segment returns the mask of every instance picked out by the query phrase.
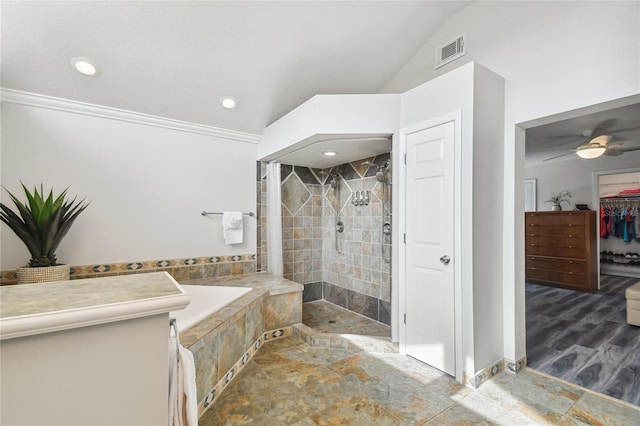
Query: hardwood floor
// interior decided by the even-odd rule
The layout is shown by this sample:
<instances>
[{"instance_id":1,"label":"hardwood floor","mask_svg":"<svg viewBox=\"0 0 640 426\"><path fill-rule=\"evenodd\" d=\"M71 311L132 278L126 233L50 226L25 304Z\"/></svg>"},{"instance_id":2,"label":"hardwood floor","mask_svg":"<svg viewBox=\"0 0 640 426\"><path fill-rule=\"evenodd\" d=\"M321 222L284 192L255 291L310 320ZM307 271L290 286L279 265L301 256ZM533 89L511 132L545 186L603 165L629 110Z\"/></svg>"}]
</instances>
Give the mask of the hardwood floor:
<instances>
[{"instance_id":1,"label":"hardwood floor","mask_svg":"<svg viewBox=\"0 0 640 426\"><path fill-rule=\"evenodd\" d=\"M607 395L635 404L640 406L640 328L626 324L626 303L623 291L639 279L604 275L601 278L601 290L597 293L586 293L526 283L526 323L527 363L529 367Z\"/></svg>"}]
</instances>

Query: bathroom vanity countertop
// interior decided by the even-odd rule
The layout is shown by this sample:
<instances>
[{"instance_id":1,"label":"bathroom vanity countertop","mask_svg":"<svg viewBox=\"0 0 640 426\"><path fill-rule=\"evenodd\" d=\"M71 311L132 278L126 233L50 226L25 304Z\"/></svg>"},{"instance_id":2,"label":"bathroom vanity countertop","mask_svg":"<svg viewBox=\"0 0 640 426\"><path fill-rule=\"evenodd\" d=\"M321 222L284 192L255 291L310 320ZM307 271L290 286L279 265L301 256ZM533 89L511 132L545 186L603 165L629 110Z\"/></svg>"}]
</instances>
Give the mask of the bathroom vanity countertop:
<instances>
[{"instance_id":1,"label":"bathroom vanity countertop","mask_svg":"<svg viewBox=\"0 0 640 426\"><path fill-rule=\"evenodd\" d=\"M166 272L150 273L43 283L7 286L0 287L0 339L5 339L68 329L154 315L184 308L190 300L186 292L179 287L174 279Z\"/></svg>"},{"instance_id":2,"label":"bathroom vanity countertop","mask_svg":"<svg viewBox=\"0 0 640 426\"><path fill-rule=\"evenodd\" d=\"M224 286L234 286L256 288L263 290L268 290L270 296L303 291L304 286L293 281L266 273L257 273L253 274L243 274L212 278L206 278L186 280L180 280L181 284L205 285Z\"/></svg>"}]
</instances>

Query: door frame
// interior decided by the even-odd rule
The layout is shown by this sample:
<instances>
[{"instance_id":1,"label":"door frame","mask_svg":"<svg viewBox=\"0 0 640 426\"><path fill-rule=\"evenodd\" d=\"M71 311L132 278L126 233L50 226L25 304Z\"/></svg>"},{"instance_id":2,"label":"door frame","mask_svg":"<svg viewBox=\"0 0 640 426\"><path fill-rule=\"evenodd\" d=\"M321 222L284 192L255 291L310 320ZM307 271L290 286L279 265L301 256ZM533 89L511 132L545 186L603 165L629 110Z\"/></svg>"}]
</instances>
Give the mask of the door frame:
<instances>
[{"instance_id":1,"label":"door frame","mask_svg":"<svg viewBox=\"0 0 640 426\"><path fill-rule=\"evenodd\" d=\"M433 127L454 121L454 163L453 167L454 191L454 231L462 228L462 216L461 212L462 192L461 178L462 164L462 111L458 110L407 127L401 128L399 134L396 167L398 171L395 194L397 194L400 209L395 211L404 212L396 216L398 233L398 266L393 285L398 289L398 313L396 317L399 328L399 349L401 353L406 355L406 326L404 322L404 314L406 310L406 247L404 243L403 236L406 231L406 219L404 213L406 209L406 166L404 159L406 152L406 140L408 135ZM454 311L455 379L461 384L463 380L463 372L462 291L462 242L460 232L454 232L454 255L453 259L454 273Z\"/></svg>"},{"instance_id":2,"label":"door frame","mask_svg":"<svg viewBox=\"0 0 640 426\"><path fill-rule=\"evenodd\" d=\"M619 174L634 173L640 173L640 167L632 167L628 168L609 170L592 171L592 196L593 210L599 213L600 199L600 176ZM599 238L600 232L600 217L598 213L596 222L597 248L597 253L600 253L601 249L601 238ZM600 287L600 279L601 273L600 266L601 268L600 262L597 262L597 270L598 290Z\"/></svg>"}]
</instances>

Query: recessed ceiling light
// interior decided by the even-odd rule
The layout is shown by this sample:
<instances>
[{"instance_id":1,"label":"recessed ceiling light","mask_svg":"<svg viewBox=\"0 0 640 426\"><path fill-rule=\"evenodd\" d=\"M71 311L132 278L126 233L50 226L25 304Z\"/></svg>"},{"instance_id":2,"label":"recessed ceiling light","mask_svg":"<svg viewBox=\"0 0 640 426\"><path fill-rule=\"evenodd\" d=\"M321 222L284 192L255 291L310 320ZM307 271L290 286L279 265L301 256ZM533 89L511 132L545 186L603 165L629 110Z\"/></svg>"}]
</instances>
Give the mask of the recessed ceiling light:
<instances>
[{"instance_id":1,"label":"recessed ceiling light","mask_svg":"<svg viewBox=\"0 0 640 426\"><path fill-rule=\"evenodd\" d=\"M236 107L237 105L237 101L234 97L230 96L225 96L220 99L220 102L223 107L228 109L232 109Z\"/></svg>"},{"instance_id":2,"label":"recessed ceiling light","mask_svg":"<svg viewBox=\"0 0 640 426\"><path fill-rule=\"evenodd\" d=\"M73 57L70 62L73 67L79 72L84 75L94 77L99 74L99 68L94 62L89 59L81 57Z\"/></svg>"},{"instance_id":3,"label":"recessed ceiling light","mask_svg":"<svg viewBox=\"0 0 640 426\"><path fill-rule=\"evenodd\" d=\"M323 152L323 154L326 156L335 156L339 153L337 151L328 150Z\"/></svg>"}]
</instances>

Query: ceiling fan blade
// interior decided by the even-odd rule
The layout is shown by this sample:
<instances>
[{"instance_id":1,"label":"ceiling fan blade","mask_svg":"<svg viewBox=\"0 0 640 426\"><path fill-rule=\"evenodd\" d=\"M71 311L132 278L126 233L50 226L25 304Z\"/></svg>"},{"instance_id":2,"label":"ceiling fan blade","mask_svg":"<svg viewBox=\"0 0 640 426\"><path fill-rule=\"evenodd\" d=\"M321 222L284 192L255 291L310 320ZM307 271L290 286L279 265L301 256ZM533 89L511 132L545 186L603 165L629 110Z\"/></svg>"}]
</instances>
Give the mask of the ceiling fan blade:
<instances>
[{"instance_id":1,"label":"ceiling fan blade","mask_svg":"<svg viewBox=\"0 0 640 426\"><path fill-rule=\"evenodd\" d=\"M554 152L558 152L575 151L575 148L559 148L555 149L538 149L528 150L525 152L530 153L537 153Z\"/></svg>"},{"instance_id":2,"label":"ceiling fan blade","mask_svg":"<svg viewBox=\"0 0 640 426\"><path fill-rule=\"evenodd\" d=\"M608 148L604 153L604 155L611 156L618 156L623 154L625 152L616 149Z\"/></svg>"},{"instance_id":3,"label":"ceiling fan blade","mask_svg":"<svg viewBox=\"0 0 640 426\"><path fill-rule=\"evenodd\" d=\"M606 134L619 120L615 118L610 118L603 121L599 123L587 134L583 133L586 137L594 138L598 136Z\"/></svg>"},{"instance_id":4,"label":"ceiling fan blade","mask_svg":"<svg viewBox=\"0 0 640 426\"><path fill-rule=\"evenodd\" d=\"M614 134L616 133L629 131L640 130L640 126L632 126L634 127L630 127L618 129L613 129L612 133Z\"/></svg>"},{"instance_id":5,"label":"ceiling fan blade","mask_svg":"<svg viewBox=\"0 0 640 426\"><path fill-rule=\"evenodd\" d=\"M543 162L544 162L559 158L569 155L570 155L574 153L573 151L564 154L552 157L543 160Z\"/></svg>"}]
</instances>

